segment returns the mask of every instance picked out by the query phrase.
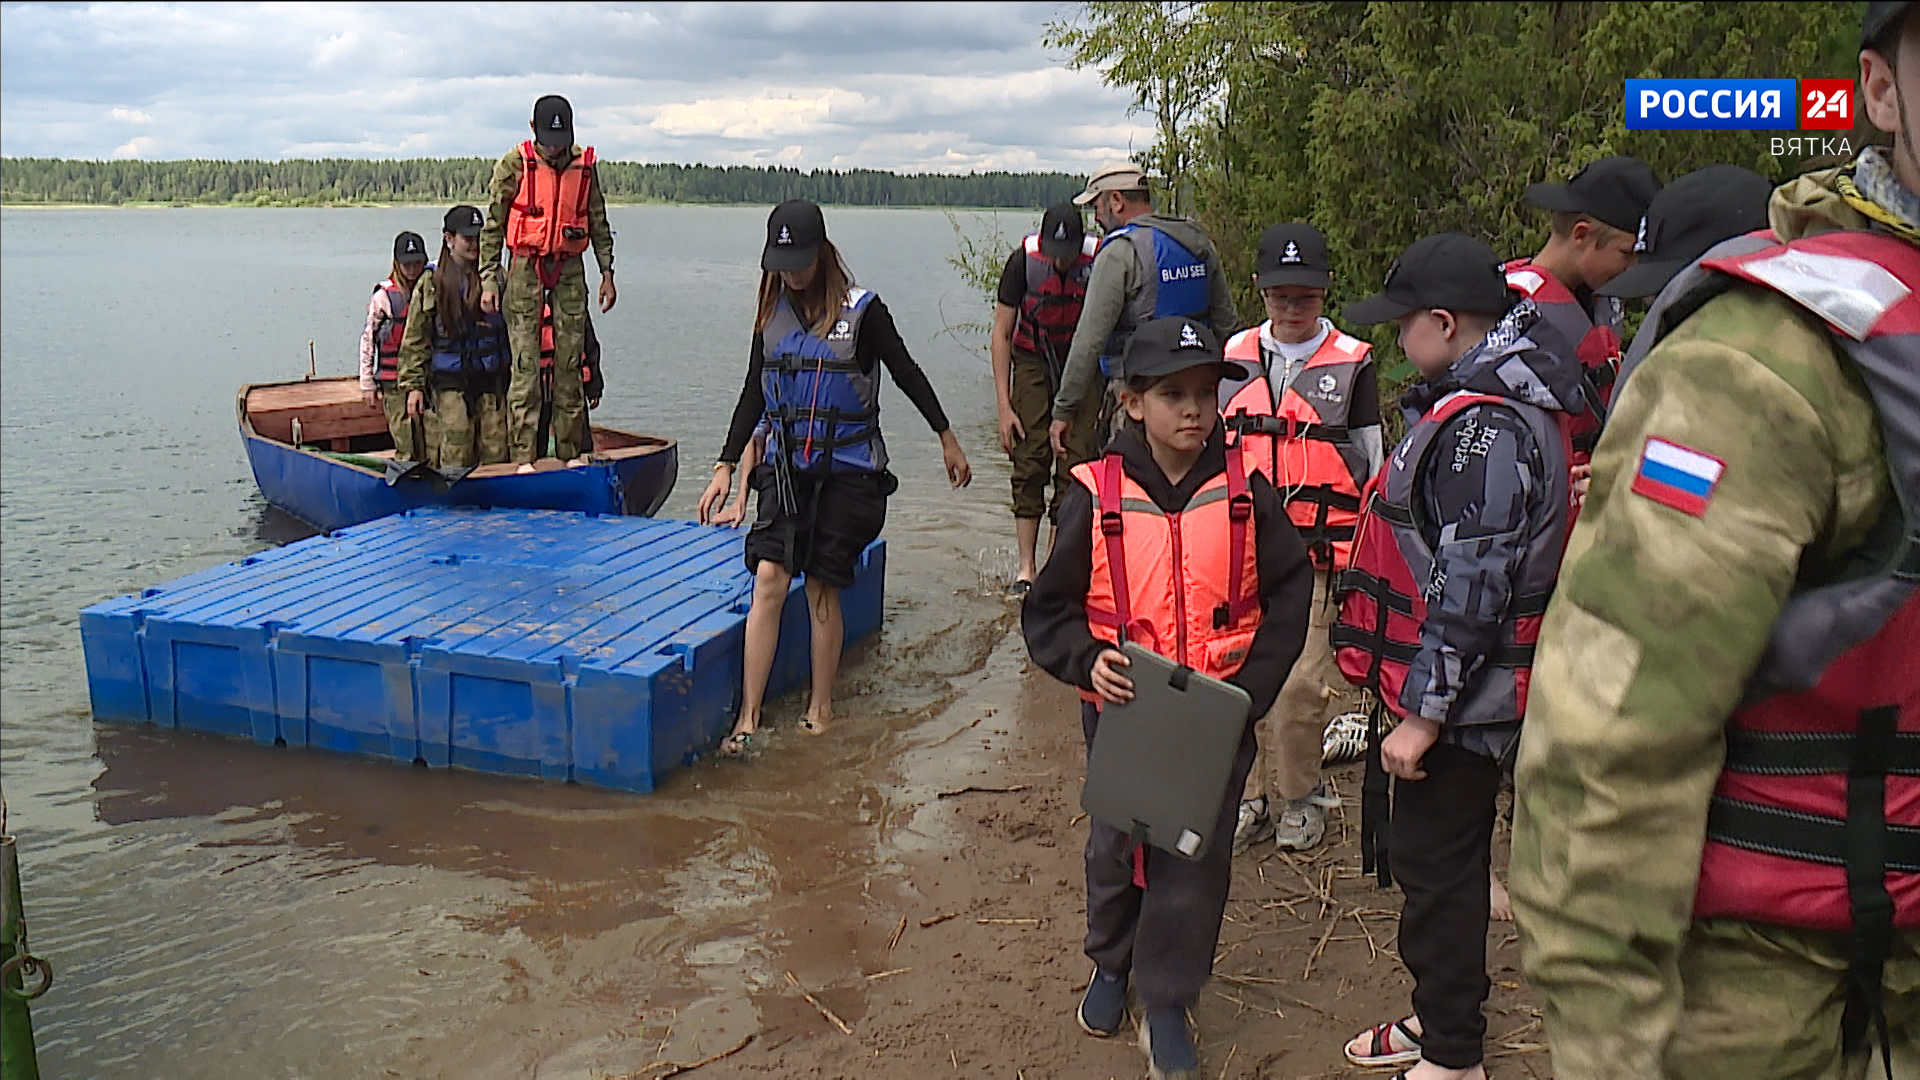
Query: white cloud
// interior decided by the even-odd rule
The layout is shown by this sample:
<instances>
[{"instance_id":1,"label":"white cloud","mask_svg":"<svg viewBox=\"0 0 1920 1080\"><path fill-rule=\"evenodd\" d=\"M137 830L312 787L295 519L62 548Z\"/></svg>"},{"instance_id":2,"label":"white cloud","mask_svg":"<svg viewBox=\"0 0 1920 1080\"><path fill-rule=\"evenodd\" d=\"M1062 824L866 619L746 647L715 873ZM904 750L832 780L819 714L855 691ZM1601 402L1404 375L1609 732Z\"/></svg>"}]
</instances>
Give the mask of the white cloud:
<instances>
[{"instance_id":1,"label":"white cloud","mask_svg":"<svg viewBox=\"0 0 1920 1080\"><path fill-rule=\"evenodd\" d=\"M144 156L157 145L157 140L151 136L137 136L112 150L111 157L115 159L123 159L140 158Z\"/></svg>"},{"instance_id":2,"label":"white cloud","mask_svg":"<svg viewBox=\"0 0 1920 1080\"><path fill-rule=\"evenodd\" d=\"M1084 170L1152 140L1145 118L1127 115L1128 95L1102 85L1096 72L1070 70L1038 44L1044 22L1066 9L1055 3L891 4L480 4L450 16L442 4L31 4L0 5L0 154L23 156L106 157L494 156L525 135L531 102L542 93L564 93L575 103L578 134L610 159L951 171L992 168Z\"/></svg>"}]
</instances>

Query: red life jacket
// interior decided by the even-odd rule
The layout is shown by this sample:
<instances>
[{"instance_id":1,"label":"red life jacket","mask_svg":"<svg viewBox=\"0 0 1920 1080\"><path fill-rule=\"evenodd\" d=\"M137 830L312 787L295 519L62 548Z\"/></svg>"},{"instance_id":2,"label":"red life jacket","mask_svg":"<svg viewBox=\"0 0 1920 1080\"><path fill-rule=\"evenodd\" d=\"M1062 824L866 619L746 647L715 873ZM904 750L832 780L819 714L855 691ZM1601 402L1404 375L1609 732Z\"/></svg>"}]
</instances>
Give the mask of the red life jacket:
<instances>
[{"instance_id":1,"label":"red life jacket","mask_svg":"<svg viewBox=\"0 0 1920 1080\"><path fill-rule=\"evenodd\" d=\"M1826 322L1875 402L1894 494L1888 510L1839 580L1798 583L1772 628L1766 652L1728 726L1726 760L1709 815L1694 915L1854 933L1858 992L1877 986L1892 929L1920 929L1920 297L1920 252L1909 242L1879 233L1840 230L1704 262L1724 278L1705 286L1693 308L1734 279L1779 292Z\"/></svg>"},{"instance_id":2,"label":"red life jacket","mask_svg":"<svg viewBox=\"0 0 1920 1080\"><path fill-rule=\"evenodd\" d=\"M410 291L401 288L390 278L378 283L375 291L386 293L389 314L376 325L374 339L376 358L375 379L382 383L393 383L397 381L397 364L410 302Z\"/></svg>"},{"instance_id":3,"label":"red life jacket","mask_svg":"<svg viewBox=\"0 0 1920 1080\"><path fill-rule=\"evenodd\" d=\"M1086 602L1089 629L1095 637L1116 645L1131 640L1209 676L1225 679L1240 670L1261 620L1253 503L1242 458L1236 447L1227 447L1225 470L1202 485L1180 512L1164 513L1141 486L1125 474L1123 457L1116 452L1072 468L1072 475L1094 495L1092 569ZM1082 690L1082 699L1098 703L1097 696Z\"/></svg>"},{"instance_id":4,"label":"red life jacket","mask_svg":"<svg viewBox=\"0 0 1920 1080\"><path fill-rule=\"evenodd\" d=\"M1511 408L1527 421L1547 458L1542 469L1550 486L1546 503L1556 511L1538 525L1512 578L1513 593L1497 645L1456 701L1449 723L1468 724L1519 721L1524 714L1535 644L1554 585L1570 524L1569 417L1508 398L1459 390L1443 398L1416 422L1362 495L1363 511L1351 563L1336 585L1340 612L1331 634L1338 665L1349 682L1372 690L1381 703L1399 717L1409 713L1402 700L1408 672L1420 649L1420 631L1427 614L1426 594L1432 581L1435 556L1419 525L1418 493L1436 438L1448 419L1473 405L1494 404Z\"/></svg>"},{"instance_id":5,"label":"red life jacket","mask_svg":"<svg viewBox=\"0 0 1920 1080\"><path fill-rule=\"evenodd\" d=\"M523 173L520 186L508 210L505 246L514 256L577 256L589 247L588 200L596 159L593 147L587 147L559 172L543 158L531 139L519 145L523 161Z\"/></svg>"},{"instance_id":6,"label":"red life jacket","mask_svg":"<svg viewBox=\"0 0 1920 1080\"><path fill-rule=\"evenodd\" d=\"M1574 417L1571 430L1575 452L1572 465L1587 464L1604 422L1623 354L1624 305L1614 297L1595 297L1591 310L1582 307L1574 293L1544 268L1523 257L1504 264L1509 287L1521 291L1568 340L1575 343L1576 357L1586 376L1588 393L1596 411Z\"/></svg>"},{"instance_id":7,"label":"red life jacket","mask_svg":"<svg viewBox=\"0 0 1920 1080\"><path fill-rule=\"evenodd\" d=\"M1349 563L1360 506L1360 490L1368 472L1366 459L1349 437L1348 418L1356 375L1370 360L1370 345L1335 328L1284 389L1276 412L1268 375L1258 375L1235 392L1222 411L1250 469L1265 474L1285 498L1289 514L1318 568L1342 569ZM1224 347L1225 358L1248 364L1253 371L1263 371L1259 325L1232 336Z\"/></svg>"},{"instance_id":8,"label":"red life jacket","mask_svg":"<svg viewBox=\"0 0 1920 1080\"><path fill-rule=\"evenodd\" d=\"M1051 259L1041 252L1036 232L1023 240L1026 287L1013 330L1012 346L1025 353L1063 366L1079 318L1094 257L1098 249L1098 240L1090 235L1084 239L1082 250L1067 273L1058 272Z\"/></svg>"}]
</instances>

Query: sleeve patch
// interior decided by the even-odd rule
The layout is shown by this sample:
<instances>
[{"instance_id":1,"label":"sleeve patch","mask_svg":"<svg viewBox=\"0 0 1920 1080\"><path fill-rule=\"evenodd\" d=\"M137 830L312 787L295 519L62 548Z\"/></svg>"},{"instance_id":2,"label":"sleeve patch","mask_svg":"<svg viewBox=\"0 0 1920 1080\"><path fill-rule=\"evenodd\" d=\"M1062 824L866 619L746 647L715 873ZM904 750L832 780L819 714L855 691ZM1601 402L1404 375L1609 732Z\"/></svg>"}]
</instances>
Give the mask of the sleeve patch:
<instances>
[{"instance_id":1,"label":"sleeve patch","mask_svg":"<svg viewBox=\"0 0 1920 1080\"><path fill-rule=\"evenodd\" d=\"M1631 488L1632 492L1660 504L1698 518L1704 518L1717 485L1726 467L1721 460L1669 441L1650 436L1644 444Z\"/></svg>"}]
</instances>

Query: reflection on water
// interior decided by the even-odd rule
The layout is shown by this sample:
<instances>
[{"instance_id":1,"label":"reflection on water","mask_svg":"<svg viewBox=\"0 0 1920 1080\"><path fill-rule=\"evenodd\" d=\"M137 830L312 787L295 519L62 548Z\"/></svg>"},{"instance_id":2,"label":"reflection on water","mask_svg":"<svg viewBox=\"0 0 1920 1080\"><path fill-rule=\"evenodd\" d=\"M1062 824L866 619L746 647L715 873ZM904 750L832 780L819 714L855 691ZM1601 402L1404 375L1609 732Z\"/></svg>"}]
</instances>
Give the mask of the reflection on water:
<instances>
[{"instance_id":1,"label":"reflection on water","mask_svg":"<svg viewBox=\"0 0 1920 1080\"><path fill-rule=\"evenodd\" d=\"M768 955L807 978L846 961L850 938L807 931L821 904L858 912L905 814L892 764L919 725L1001 642L1013 615L981 546L1009 530L984 359L939 334L941 314L973 305L941 261L951 241L943 214L830 210L830 226L863 283L882 291L974 458L977 484L957 497L944 489L936 441L897 391L886 391L889 441L903 488L890 507L887 629L848 657L836 732L821 740L796 733L797 697L774 703L765 754L750 764L702 762L648 797L402 766L152 729L94 727L88 709L75 612L84 605L311 534L257 496L238 444L231 396L238 384L298 376L313 339L323 374L349 374L366 296L398 229L430 227L439 210L0 211L0 549L0 751L37 950L60 966L60 983L34 1010L48 1077L569 1075L558 1048L519 1036L581 1010L671 1009L696 1019L677 1037L712 1040L795 1004L767 983ZM680 438L685 462L713 458L742 375L764 210L633 206L611 212L621 243L621 305L601 319L610 388L596 419ZM687 517L706 471L694 465L663 512ZM829 999L852 1020L860 1001Z\"/></svg>"}]
</instances>

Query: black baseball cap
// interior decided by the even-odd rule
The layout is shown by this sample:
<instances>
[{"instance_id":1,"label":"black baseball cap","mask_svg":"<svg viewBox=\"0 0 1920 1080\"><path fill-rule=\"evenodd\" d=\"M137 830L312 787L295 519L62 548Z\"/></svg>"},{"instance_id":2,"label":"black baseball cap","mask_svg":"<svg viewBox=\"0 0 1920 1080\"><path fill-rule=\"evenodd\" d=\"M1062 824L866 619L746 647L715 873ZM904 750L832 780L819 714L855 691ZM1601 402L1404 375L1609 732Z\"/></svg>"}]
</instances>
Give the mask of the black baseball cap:
<instances>
[{"instance_id":1,"label":"black baseball cap","mask_svg":"<svg viewBox=\"0 0 1920 1080\"><path fill-rule=\"evenodd\" d=\"M464 236L479 236L484 227L485 217L479 209L471 205L461 204L450 209L445 216L443 225L444 231Z\"/></svg>"},{"instance_id":2,"label":"black baseball cap","mask_svg":"<svg viewBox=\"0 0 1920 1080\"><path fill-rule=\"evenodd\" d=\"M1909 2L1869 2L1866 6L1860 45L1861 50L1879 47L1883 38L1891 32L1897 30L1901 21L1913 5Z\"/></svg>"},{"instance_id":3,"label":"black baseball cap","mask_svg":"<svg viewBox=\"0 0 1920 1080\"><path fill-rule=\"evenodd\" d=\"M1639 262L1598 289L1595 294L1633 298L1658 293L1678 273L1719 242L1768 226L1767 206L1775 186L1771 181L1749 170L1729 164L1715 164L1684 175L1663 188L1650 205L1646 215Z\"/></svg>"},{"instance_id":4,"label":"black baseball cap","mask_svg":"<svg viewBox=\"0 0 1920 1080\"><path fill-rule=\"evenodd\" d=\"M1342 316L1349 321L1361 324L1390 322L1416 310L1433 309L1501 316L1512 306L1514 295L1507 287L1503 268L1491 248L1479 240L1457 233L1444 233L1427 236L1413 243L1388 269L1381 293L1344 306Z\"/></svg>"},{"instance_id":5,"label":"black baseball cap","mask_svg":"<svg viewBox=\"0 0 1920 1080\"><path fill-rule=\"evenodd\" d=\"M395 262L425 262L428 256L423 238L419 234L409 231L403 231L396 236L393 251Z\"/></svg>"},{"instance_id":6,"label":"black baseball cap","mask_svg":"<svg viewBox=\"0 0 1920 1080\"><path fill-rule=\"evenodd\" d=\"M796 272L805 270L813 265L821 244L827 238L822 208L807 199L792 199L777 205L768 218L768 235L762 258L762 269L769 272Z\"/></svg>"},{"instance_id":7,"label":"black baseball cap","mask_svg":"<svg viewBox=\"0 0 1920 1080\"><path fill-rule=\"evenodd\" d=\"M1243 363L1225 359L1218 338L1203 324L1185 317L1167 317L1146 322L1137 328L1126 346L1121 366L1128 378L1167 376L1198 365L1216 365L1222 378L1247 379L1253 374Z\"/></svg>"},{"instance_id":8,"label":"black baseball cap","mask_svg":"<svg viewBox=\"0 0 1920 1080\"><path fill-rule=\"evenodd\" d=\"M1330 288L1330 265L1325 238L1316 228L1303 221L1271 225L1259 237L1255 264L1257 289L1290 285Z\"/></svg>"},{"instance_id":9,"label":"black baseball cap","mask_svg":"<svg viewBox=\"0 0 1920 1080\"><path fill-rule=\"evenodd\" d=\"M536 140L541 146L553 148L570 148L573 143L573 112L569 101L561 95L546 95L536 101L532 116Z\"/></svg>"},{"instance_id":10,"label":"black baseball cap","mask_svg":"<svg viewBox=\"0 0 1920 1080\"><path fill-rule=\"evenodd\" d=\"M1532 205L1546 210L1581 213L1629 233L1636 233L1649 205L1661 186L1656 174L1648 164L1630 156L1613 155L1583 166L1565 183L1533 183L1525 189L1526 198Z\"/></svg>"},{"instance_id":11,"label":"black baseball cap","mask_svg":"<svg viewBox=\"0 0 1920 1080\"><path fill-rule=\"evenodd\" d=\"M1042 254L1051 259L1065 259L1079 255L1084 247L1085 230L1081 212L1074 204L1068 202L1055 205L1045 212L1039 234L1039 246Z\"/></svg>"}]
</instances>

